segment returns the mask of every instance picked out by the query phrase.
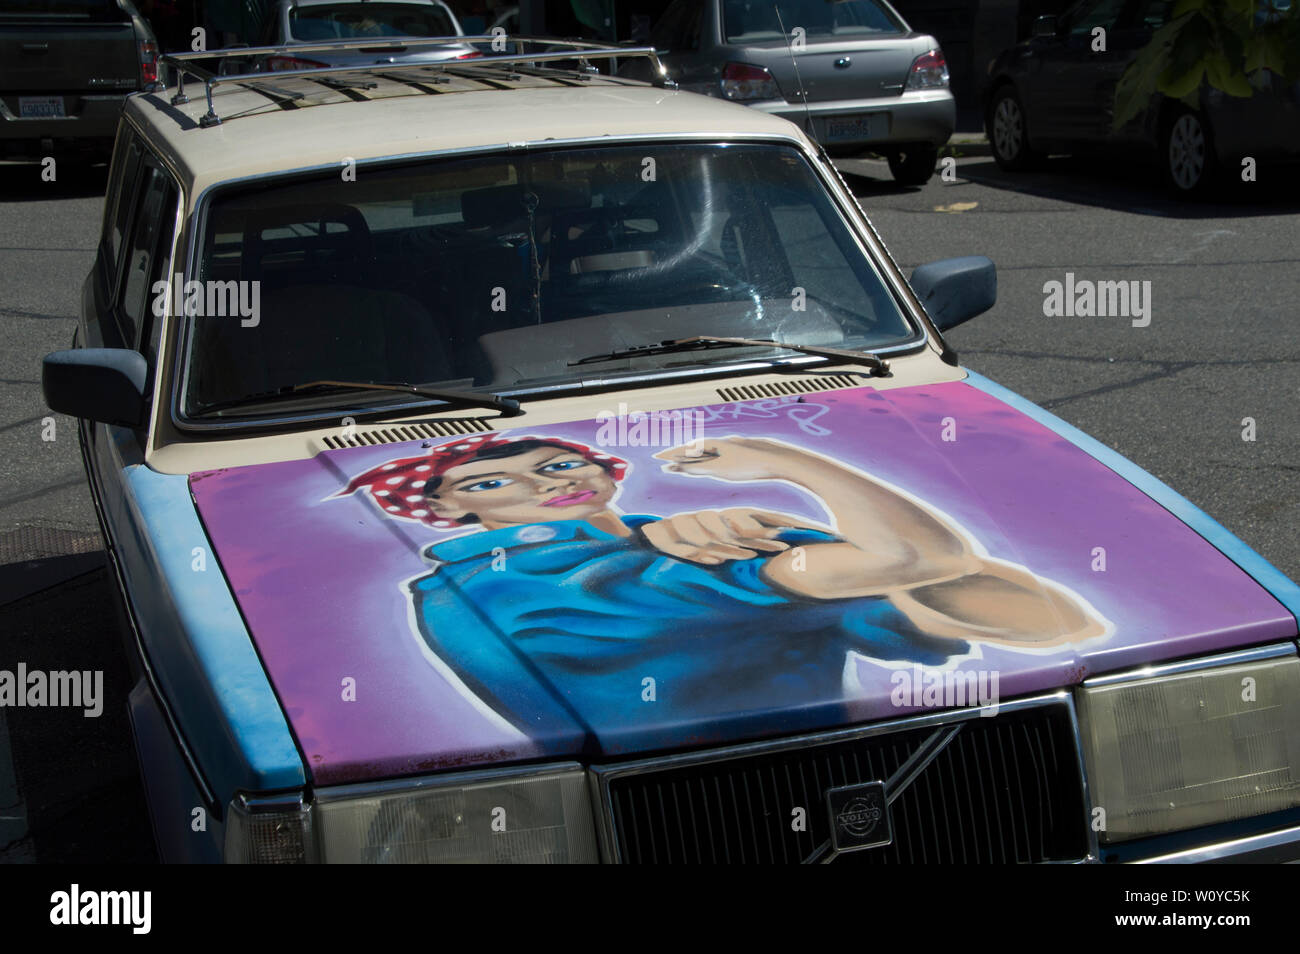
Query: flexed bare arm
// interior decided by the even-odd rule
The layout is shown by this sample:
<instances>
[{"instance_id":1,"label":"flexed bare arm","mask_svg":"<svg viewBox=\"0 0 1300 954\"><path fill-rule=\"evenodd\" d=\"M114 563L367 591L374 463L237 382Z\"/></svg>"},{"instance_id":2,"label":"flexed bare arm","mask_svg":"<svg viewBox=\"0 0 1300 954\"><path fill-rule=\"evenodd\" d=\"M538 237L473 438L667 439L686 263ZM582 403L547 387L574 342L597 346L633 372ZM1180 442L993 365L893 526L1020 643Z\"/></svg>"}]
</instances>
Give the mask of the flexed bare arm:
<instances>
[{"instance_id":1,"label":"flexed bare arm","mask_svg":"<svg viewBox=\"0 0 1300 954\"><path fill-rule=\"evenodd\" d=\"M771 582L798 595L819 599L883 596L892 600L920 629L938 636L1046 646L1092 638L1106 631L1106 623L1086 603L1056 584L1039 578L1025 568L980 555L973 537L956 523L872 476L813 452L773 439L726 437L656 453L671 472L730 481L779 480L792 484L819 499L832 516L839 541L786 550L767 559L762 573Z\"/></svg>"}]
</instances>

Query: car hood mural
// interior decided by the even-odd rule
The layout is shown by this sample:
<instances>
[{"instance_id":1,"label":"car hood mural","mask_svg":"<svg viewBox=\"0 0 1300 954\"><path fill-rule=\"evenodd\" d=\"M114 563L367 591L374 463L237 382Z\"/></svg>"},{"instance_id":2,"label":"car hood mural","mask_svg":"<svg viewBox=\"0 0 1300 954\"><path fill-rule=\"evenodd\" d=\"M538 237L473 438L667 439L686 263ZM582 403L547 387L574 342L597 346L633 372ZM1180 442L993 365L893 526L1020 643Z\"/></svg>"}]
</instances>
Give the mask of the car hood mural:
<instances>
[{"instance_id":1,"label":"car hood mural","mask_svg":"<svg viewBox=\"0 0 1300 954\"><path fill-rule=\"evenodd\" d=\"M639 415L616 409L594 420L321 453L312 459L193 474L190 482L198 509L317 784L543 757L596 759L685 746L716 744L896 717L921 708L997 700L1077 683L1089 674L1295 635L1295 618L1235 564L1144 494L1055 433L967 383L878 390L869 387Z\"/></svg>"}]
</instances>

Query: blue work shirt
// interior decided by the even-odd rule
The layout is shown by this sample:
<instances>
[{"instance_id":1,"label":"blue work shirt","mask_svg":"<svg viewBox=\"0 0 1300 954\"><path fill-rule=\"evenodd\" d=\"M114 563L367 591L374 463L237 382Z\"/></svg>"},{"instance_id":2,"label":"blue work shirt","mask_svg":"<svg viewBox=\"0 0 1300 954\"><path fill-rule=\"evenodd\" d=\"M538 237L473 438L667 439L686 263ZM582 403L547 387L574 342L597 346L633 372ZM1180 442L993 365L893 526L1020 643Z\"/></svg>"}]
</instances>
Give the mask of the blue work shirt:
<instances>
[{"instance_id":1,"label":"blue work shirt","mask_svg":"<svg viewBox=\"0 0 1300 954\"><path fill-rule=\"evenodd\" d=\"M820 600L803 597L773 586L762 577L765 556L707 566L673 558L652 546L637 529L658 517L640 515L621 518L633 535L617 537L583 520L564 520L474 533L429 547L425 555L437 564L433 572L411 583L418 624L429 645L476 694L521 730L539 738L579 729L598 739L603 750L709 741L735 735L737 721L756 734L831 726L844 719L843 671L849 650L879 659L938 665L971 649L967 642L924 635L884 597ZM776 538L792 546L839 542L837 537L811 529L784 529Z\"/></svg>"}]
</instances>

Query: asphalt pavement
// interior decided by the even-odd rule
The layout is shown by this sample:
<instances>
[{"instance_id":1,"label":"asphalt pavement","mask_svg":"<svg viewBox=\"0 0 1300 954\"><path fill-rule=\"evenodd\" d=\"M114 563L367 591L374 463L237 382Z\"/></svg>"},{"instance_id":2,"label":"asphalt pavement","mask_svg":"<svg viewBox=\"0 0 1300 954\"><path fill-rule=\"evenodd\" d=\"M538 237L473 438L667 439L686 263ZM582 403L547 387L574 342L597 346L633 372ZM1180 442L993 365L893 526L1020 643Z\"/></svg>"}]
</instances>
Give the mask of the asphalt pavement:
<instances>
[{"instance_id":1,"label":"asphalt pavement","mask_svg":"<svg viewBox=\"0 0 1300 954\"><path fill-rule=\"evenodd\" d=\"M968 146L944 176L919 189L895 187L883 162L847 159L840 166L892 252L905 268L951 256L986 254L999 266L999 301L993 310L950 333L962 362L1054 412L1147 469L1212 515L1294 580L1300 577L1300 315L1300 187L1288 173L1261 168L1260 179L1203 202L1165 198L1152 172L1131 164L1057 160L1044 172L1010 175ZM0 554L0 669L19 657L42 669L103 668L107 711L96 721L56 710L0 711L0 861L62 860L149 861L154 855L124 709L127 688L95 521L82 475L73 422L44 409L39 386L41 356L69 344L99 228L106 170L67 167L53 183L40 180L40 166L0 163ZM1150 321L1140 328L1129 318L1046 316L1044 284L1077 280L1150 282Z\"/></svg>"}]
</instances>

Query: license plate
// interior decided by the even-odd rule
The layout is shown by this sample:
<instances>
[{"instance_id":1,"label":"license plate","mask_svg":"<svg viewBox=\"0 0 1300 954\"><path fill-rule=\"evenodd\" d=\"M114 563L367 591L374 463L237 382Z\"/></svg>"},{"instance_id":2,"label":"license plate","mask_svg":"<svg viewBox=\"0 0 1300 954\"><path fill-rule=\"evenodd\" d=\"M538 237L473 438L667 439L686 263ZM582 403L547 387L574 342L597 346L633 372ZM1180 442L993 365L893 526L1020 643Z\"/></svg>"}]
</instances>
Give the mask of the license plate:
<instances>
[{"instance_id":1,"label":"license plate","mask_svg":"<svg viewBox=\"0 0 1300 954\"><path fill-rule=\"evenodd\" d=\"M37 97L25 96L19 98L20 118L65 118L64 99L60 96L43 96Z\"/></svg>"},{"instance_id":2,"label":"license plate","mask_svg":"<svg viewBox=\"0 0 1300 954\"><path fill-rule=\"evenodd\" d=\"M827 119L826 134L827 140L832 142L866 140L883 137L886 130L886 116L879 114L831 118Z\"/></svg>"}]
</instances>

